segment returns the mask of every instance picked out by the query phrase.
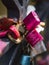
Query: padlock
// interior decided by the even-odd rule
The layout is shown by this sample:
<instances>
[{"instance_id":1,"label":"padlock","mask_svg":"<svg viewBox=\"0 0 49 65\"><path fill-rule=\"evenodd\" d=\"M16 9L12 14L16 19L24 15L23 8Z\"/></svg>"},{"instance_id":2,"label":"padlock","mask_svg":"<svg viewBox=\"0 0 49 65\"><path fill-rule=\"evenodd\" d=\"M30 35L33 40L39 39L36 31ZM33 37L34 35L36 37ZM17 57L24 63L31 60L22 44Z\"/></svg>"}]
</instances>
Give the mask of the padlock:
<instances>
[{"instance_id":1,"label":"padlock","mask_svg":"<svg viewBox=\"0 0 49 65\"><path fill-rule=\"evenodd\" d=\"M40 22L40 20L37 14L35 13L37 12L32 12L27 16L26 17L23 21L23 23L27 31L29 31L35 29Z\"/></svg>"},{"instance_id":2,"label":"padlock","mask_svg":"<svg viewBox=\"0 0 49 65\"><path fill-rule=\"evenodd\" d=\"M20 65L30 65L30 56L26 55L23 55L21 59Z\"/></svg>"},{"instance_id":3,"label":"padlock","mask_svg":"<svg viewBox=\"0 0 49 65\"><path fill-rule=\"evenodd\" d=\"M17 28L16 29L15 25L13 25L9 28L8 33L8 37L9 39L17 44L18 44L22 41L22 37L21 37L19 32Z\"/></svg>"},{"instance_id":4,"label":"padlock","mask_svg":"<svg viewBox=\"0 0 49 65\"><path fill-rule=\"evenodd\" d=\"M4 18L6 17L0 19L0 30L5 30L9 29L10 26L14 24L14 20L9 18Z\"/></svg>"},{"instance_id":5,"label":"padlock","mask_svg":"<svg viewBox=\"0 0 49 65\"><path fill-rule=\"evenodd\" d=\"M2 55L4 51L5 47L6 49L7 44L1 40L0 41L0 55Z\"/></svg>"},{"instance_id":6,"label":"padlock","mask_svg":"<svg viewBox=\"0 0 49 65\"><path fill-rule=\"evenodd\" d=\"M32 32L27 33L26 38L29 43L33 46L37 44L37 42L41 41L42 39L43 41L43 37L35 30L30 31Z\"/></svg>"},{"instance_id":7,"label":"padlock","mask_svg":"<svg viewBox=\"0 0 49 65\"><path fill-rule=\"evenodd\" d=\"M8 32L12 37L16 39L20 37L20 33L19 32L13 24L9 29Z\"/></svg>"},{"instance_id":8,"label":"padlock","mask_svg":"<svg viewBox=\"0 0 49 65\"><path fill-rule=\"evenodd\" d=\"M34 53L34 55L32 55L32 57L35 55L36 56L37 54L40 54L47 51L46 48L43 42L43 37L36 30L34 30L30 32L26 35L26 39L28 42L35 49L36 53L35 53L32 51ZM32 54L32 53L31 53Z\"/></svg>"},{"instance_id":9,"label":"padlock","mask_svg":"<svg viewBox=\"0 0 49 65\"><path fill-rule=\"evenodd\" d=\"M0 41L0 57L4 54L10 49L8 48L11 48L13 44L11 46L10 42L11 42L8 38L4 37L5 38L1 38Z\"/></svg>"}]
</instances>

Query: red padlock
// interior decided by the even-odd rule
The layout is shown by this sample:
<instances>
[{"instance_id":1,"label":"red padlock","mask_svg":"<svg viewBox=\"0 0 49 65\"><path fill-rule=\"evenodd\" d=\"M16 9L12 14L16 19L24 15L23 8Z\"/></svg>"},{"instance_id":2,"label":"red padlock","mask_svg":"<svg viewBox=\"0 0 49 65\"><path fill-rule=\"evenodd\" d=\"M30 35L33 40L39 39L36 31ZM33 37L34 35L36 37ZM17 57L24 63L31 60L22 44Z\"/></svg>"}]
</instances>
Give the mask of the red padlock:
<instances>
[{"instance_id":1,"label":"red padlock","mask_svg":"<svg viewBox=\"0 0 49 65\"><path fill-rule=\"evenodd\" d=\"M0 30L6 30L14 23L13 20L14 19L4 18L6 17L0 19Z\"/></svg>"},{"instance_id":2,"label":"red padlock","mask_svg":"<svg viewBox=\"0 0 49 65\"><path fill-rule=\"evenodd\" d=\"M8 32L12 37L16 39L20 37L20 33L19 32L13 24L9 29Z\"/></svg>"}]
</instances>

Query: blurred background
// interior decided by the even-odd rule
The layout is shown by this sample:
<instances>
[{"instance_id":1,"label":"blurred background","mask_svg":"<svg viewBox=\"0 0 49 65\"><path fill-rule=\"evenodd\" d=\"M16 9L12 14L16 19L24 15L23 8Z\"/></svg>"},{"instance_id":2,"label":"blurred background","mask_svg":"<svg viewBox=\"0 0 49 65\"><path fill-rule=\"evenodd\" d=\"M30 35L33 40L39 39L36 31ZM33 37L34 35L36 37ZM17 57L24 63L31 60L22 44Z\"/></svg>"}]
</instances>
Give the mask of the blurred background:
<instances>
[{"instance_id":1,"label":"blurred background","mask_svg":"<svg viewBox=\"0 0 49 65\"><path fill-rule=\"evenodd\" d=\"M40 54L33 58L32 63L31 65L49 65L49 1L48 0L41 0L39 1L39 0L37 1L36 0L33 0L31 2L28 3L32 5L35 6L37 15L37 13L40 19L42 22L45 22L45 26L44 27L45 28L43 32L40 33L43 35L44 38L44 42L47 49L47 52L44 52L44 53ZM9 60L11 59L11 56L15 48L17 47L14 45L14 47L11 48L11 50L8 51L5 55L3 55L3 57L0 58L0 65L3 65L4 64L5 65L5 64L8 64L9 65ZM2 18L2 17L7 17L8 14L8 11L7 11L8 9L5 7L4 4L2 3L3 0L2 1L0 0L0 18ZM13 12L16 12L16 11L14 11L11 13L11 10L9 14L11 15ZM17 13L16 14L14 13L15 16L17 14L17 18L19 14ZM18 58L15 56L15 60ZM20 0L20 3L23 3L21 2L22 0ZM16 61L14 61L16 65ZM9 0L6 0L10 2ZM7 63L6 63L6 60L7 60ZM12 65L14 65L13 63ZM14 7L14 6L11 6ZM43 63L43 64L40 64ZM13 15L12 16L13 17ZM12 1L12 0L11 0ZM14 4L13 5L14 5ZM18 11L18 10L17 10ZM11 13L11 14L10 13ZM15 47L15 48L14 47Z\"/></svg>"},{"instance_id":2,"label":"blurred background","mask_svg":"<svg viewBox=\"0 0 49 65\"><path fill-rule=\"evenodd\" d=\"M5 16L7 16L7 9L3 4L1 1L1 0L0 1L0 17Z\"/></svg>"}]
</instances>

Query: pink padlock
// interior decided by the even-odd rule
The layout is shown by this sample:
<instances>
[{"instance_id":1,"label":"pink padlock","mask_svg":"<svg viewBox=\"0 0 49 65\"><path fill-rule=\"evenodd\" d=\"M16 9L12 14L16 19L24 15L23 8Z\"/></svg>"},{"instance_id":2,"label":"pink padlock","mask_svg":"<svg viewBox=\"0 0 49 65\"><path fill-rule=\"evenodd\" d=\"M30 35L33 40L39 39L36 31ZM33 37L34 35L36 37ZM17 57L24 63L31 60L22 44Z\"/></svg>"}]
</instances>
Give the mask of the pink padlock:
<instances>
[{"instance_id":1,"label":"pink padlock","mask_svg":"<svg viewBox=\"0 0 49 65\"><path fill-rule=\"evenodd\" d=\"M25 26L28 31L33 30L40 22L40 20L36 12L31 12L23 21L23 22Z\"/></svg>"},{"instance_id":2,"label":"pink padlock","mask_svg":"<svg viewBox=\"0 0 49 65\"><path fill-rule=\"evenodd\" d=\"M32 46L36 45L39 41L43 40L43 38L36 30L34 30L30 32L26 35L27 42L28 41L31 45Z\"/></svg>"},{"instance_id":3,"label":"pink padlock","mask_svg":"<svg viewBox=\"0 0 49 65\"><path fill-rule=\"evenodd\" d=\"M7 48L8 43L0 39L0 55L1 55L5 52L6 46Z\"/></svg>"},{"instance_id":4,"label":"pink padlock","mask_svg":"<svg viewBox=\"0 0 49 65\"><path fill-rule=\"evenodd\" d=\"M34 52L32 53L35 54L35 57L37 54L40 54L47 51L46 47L45 46L43 41L43 37L35 30L34 30L30 32L26 35L26 41L27 39L28 43L30 43L31 46L35 49L37 53L36 54ZM33 55L31 56L33 57Z\"/></svg>"}]
</instances>

